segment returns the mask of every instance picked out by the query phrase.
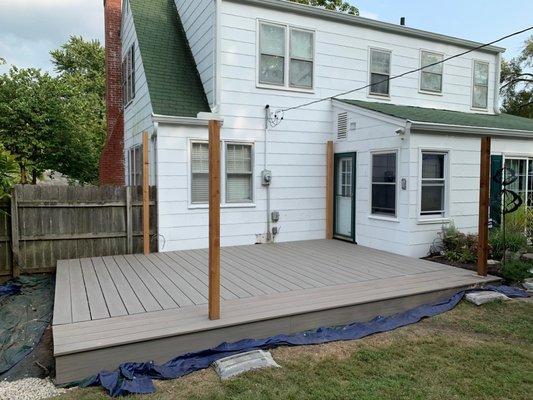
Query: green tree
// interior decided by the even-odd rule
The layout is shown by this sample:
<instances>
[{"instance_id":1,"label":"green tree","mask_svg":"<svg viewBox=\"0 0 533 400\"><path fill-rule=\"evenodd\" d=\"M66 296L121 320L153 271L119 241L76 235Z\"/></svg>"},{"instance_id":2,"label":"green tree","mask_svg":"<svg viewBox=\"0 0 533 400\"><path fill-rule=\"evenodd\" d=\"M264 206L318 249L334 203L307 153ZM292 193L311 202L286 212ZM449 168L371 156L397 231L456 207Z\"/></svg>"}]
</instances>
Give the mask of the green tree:
<instances>
[{"instance_id":1,"label":"green tree","mask_svg":"<svg viewBox=\"0 0 533 400\"><path fill-rule=\"evenodd\" d=\"M2 147L0 145L0 200L2 200L9 196L11 189L16 182L18 176L19 168L17 163L14 157Z\"/></svg>"},{"instance_id":2,"label":"green tree","mask_svg":"<svg viewBox=\"0 0 533 400\"><path fill-rule=\"evenodd\" d=\"M322 8L327 10L338 11L353 15L359 15L359 11L358 8L352 5L345 1L341 0L289 0L297 3L304 4L317 7Z\"/></svg>"},{"instance_id":3,"label":"green tree","mask_svg":"<svg viewBox=\"0 0 533 400\"><path fill-rule=\"evenodd\" d=\"M502 108L503 112L528 118L533 118L533 35L525 41L523 50L519 56L509 60L503 60L502 65L501 84L500 93L503 99Z\"/></svg>"}]
</instances>

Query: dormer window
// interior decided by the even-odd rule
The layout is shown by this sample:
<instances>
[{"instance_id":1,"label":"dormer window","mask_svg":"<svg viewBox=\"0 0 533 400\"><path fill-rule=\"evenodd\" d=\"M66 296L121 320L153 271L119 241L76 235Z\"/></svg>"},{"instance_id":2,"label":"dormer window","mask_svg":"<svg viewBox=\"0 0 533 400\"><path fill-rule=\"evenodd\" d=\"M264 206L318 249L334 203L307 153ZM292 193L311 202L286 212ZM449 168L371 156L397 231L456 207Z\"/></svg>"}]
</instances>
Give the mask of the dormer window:
<instances>
[{"instance_id":1,"label":"dormer window","mask_svg":"<svg viewBox=\"0 0 533 400\"><path fill-rule=\"evenodd\" d=\"M487 109L488 103L488 86L489 64L486 62L474 60L473 77L473 86L472 103L472 107L478 109Z\"/></svg>"},{"instance_id":2,"label":"dormer window","mask_svg":"<svg viewBox=\"0 0 533 400\"><path fill-rule=\"evenodd\" d=\"M267 87L279 87L309 90L313 90L314 62L314 32L312 31L274 23L259 22L259 53L258 84Z\"/></svg>"}]
</instances>

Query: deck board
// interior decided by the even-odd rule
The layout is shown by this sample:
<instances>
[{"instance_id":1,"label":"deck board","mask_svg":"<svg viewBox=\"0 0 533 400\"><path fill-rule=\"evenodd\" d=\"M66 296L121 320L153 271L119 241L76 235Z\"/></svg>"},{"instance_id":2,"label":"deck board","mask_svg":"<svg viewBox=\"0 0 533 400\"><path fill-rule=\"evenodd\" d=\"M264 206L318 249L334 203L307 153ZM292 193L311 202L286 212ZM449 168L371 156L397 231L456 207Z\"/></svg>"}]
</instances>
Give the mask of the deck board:
<instances>
[{"instance_id":1,"label":"deck board","mask_svg":"<svg viewBox=\"0 0 533 400\"><path fill-rule=\"evenodd\" d=\"M230 341L273 334L296 332L315 327L368 319L380 314L387 315L440 299L460 289L497 281L495 277L478 277L474 272L332 240L315 240L302 242L226 247L221 249L221 319L213 322L207 318L208 253L206 248L148 255L131 255L93 258L58 262L53 329L54 349L59 380L63 382L103 368L114 368L121 361L165 361L173 356Z\"/></svg>"}]
</instances>

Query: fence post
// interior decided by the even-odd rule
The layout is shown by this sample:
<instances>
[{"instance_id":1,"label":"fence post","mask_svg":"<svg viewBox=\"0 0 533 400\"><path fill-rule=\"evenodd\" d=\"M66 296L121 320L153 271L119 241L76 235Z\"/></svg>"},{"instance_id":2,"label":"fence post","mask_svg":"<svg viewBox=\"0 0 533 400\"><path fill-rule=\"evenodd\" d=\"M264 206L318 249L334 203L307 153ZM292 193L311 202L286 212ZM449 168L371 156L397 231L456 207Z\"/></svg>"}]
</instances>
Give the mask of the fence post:
<instances>
[{"instance_id":1,"label":"fence post","mask_svg":"<svg viewBox=\"0 0 533 400\"><path fill-rule=\"evenodd\" d=\"M12 259L12 276L17 278L20 274L19 257L20 252L19 245L19 222L18 211L17 192L17 188L15 187L12 192L11 201L11 237Z\"/></svg>"},{"instance_id":2,"label":"fence post","mask_svg":"<svg viewBox=\"0 0 533 400\"><path fill-rule=\"evenodd\" d=\"M148 132L144 130L143 135L143 183L142 195L143 207L142 205L143 213L143 253L147 256L150 252L150 229L149 214L150 205L149 186L149 147Z\"/></svg>"},{"instance_id":3,"label":"fence post","mask_svg":"<svg viewBox=\"0 0 533 400\"><path fill-rule=\"evenodd\" d=\"M132 206L132 201L131 186L126 186L126 192L125 190L126 198L126 226L127 246L126 246L128 255L133 253L133 229Z\"/></svg>"}]
</instances>

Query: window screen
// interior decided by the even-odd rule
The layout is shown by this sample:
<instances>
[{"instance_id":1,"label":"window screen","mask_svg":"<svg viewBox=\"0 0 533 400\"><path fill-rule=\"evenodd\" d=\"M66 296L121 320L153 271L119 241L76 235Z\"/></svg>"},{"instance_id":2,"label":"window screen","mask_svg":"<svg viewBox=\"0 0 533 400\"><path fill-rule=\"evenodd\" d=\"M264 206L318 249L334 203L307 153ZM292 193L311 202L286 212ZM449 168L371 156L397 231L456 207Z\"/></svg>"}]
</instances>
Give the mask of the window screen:
<instances>
[{"instance_id":1,"label":"window screen","mask_svg":"<svg viewBox=\"0 0 533 400\"><path fill-rule=\"evenodd\" d=\"M370 51L370 94L389 95L390 86L389 85L390 71L391 53L387 51L372 49Z\"/></svg>"},{"instance_id":2,"label":"window screen","mask_svg":"<svg viewBox=\"0 0 533 400\"><path fill-rule=\"evenodd\" d=\"M191 158L191 202L198 204L208 203L209 197L208 178L209 164L208 143L196 143L192 143Z\"/></svg>"},{"instance_id":3,"label":"window screen","mask_svg":"<svg viewBox=\"0 0 533 400\"><path fill-rule=\"evenodd\" d=\"M376 153L372 155L372 183L371 210L372 214L381 214L391 216L396 216L396 159L397 155L394 151L393 153Z\"/></svg>"},{"instance_id":4,"label":"window screen","mask_svg":"<svg viewBox=\"0 0 533 400\"><path fill-rule=\"evenodd\" d=\"M286 40L285 35L285 27L276 25L261 23L260 26L260 65L259 82L262 83L284 86L285 82L285 44Z\"/></svg>"},{"instance_id":5,"label":"window screen","mask_svg":"<svg viewBox=\"0 0 533 400\"><path fill-rule=\"evenodd\" d=\"M290 87L297 87L309 89L313 87L313 34L312 32L295 29L291 29L290 48Z\"/></svg>"},{"instance_id":6,"label":"window screen","mask_svg":"<svg viewBox=\"0 0 533 400\"><path fill-rule=\"evenodd\" d=\"M226 146L226 202L231 203L241 203L252 202L252 146L247 144L234 144L228 143Z\"/></svg>"},{"instance_id":7,"label":"window screen","mask_svg":"<svg viewBox=\"0 0 533 400\"><path fill-rule=\"evenodd\" d=\"M445 165L446 154L429 152L423 152L422 155L421 193L421 215L432 215L445 216L445 192L446 188Z\"/></svg>"},{"instance_id":8,"label":"window screen","mask_svg":"<svg viewBox=\"0 0 533 400\"><path fill-rule=\"evenodd\" d=\"M128 50L122 62L122 78L123 100L123 105L127 106L135 96L135 63L134 44Z\"/></svg>"},{"instance_id":9,"label":"window screen","mask_svg":"<svg viewBox=\"0 0 533 400\"><path fill-rule=\"evenodd\" d=\"M474 63L473 90L472 107L477 108L486 109L488 104L488 84L489 64L484 62L476 61Z\"/></svg>"},{"instance_id":10,"label":"window screen","mask_svg":"<svg viewBox=\"0 0 533 400\"><path fill-rule=\"evenodd\" d=\"M435 93L442 93L443 69L443 64L431 65L443 61L443 56L440 54L423 51L421 53L421 67L423 68L421 71L420 88L421 90Z\"/></svg>"}]
</instances>

